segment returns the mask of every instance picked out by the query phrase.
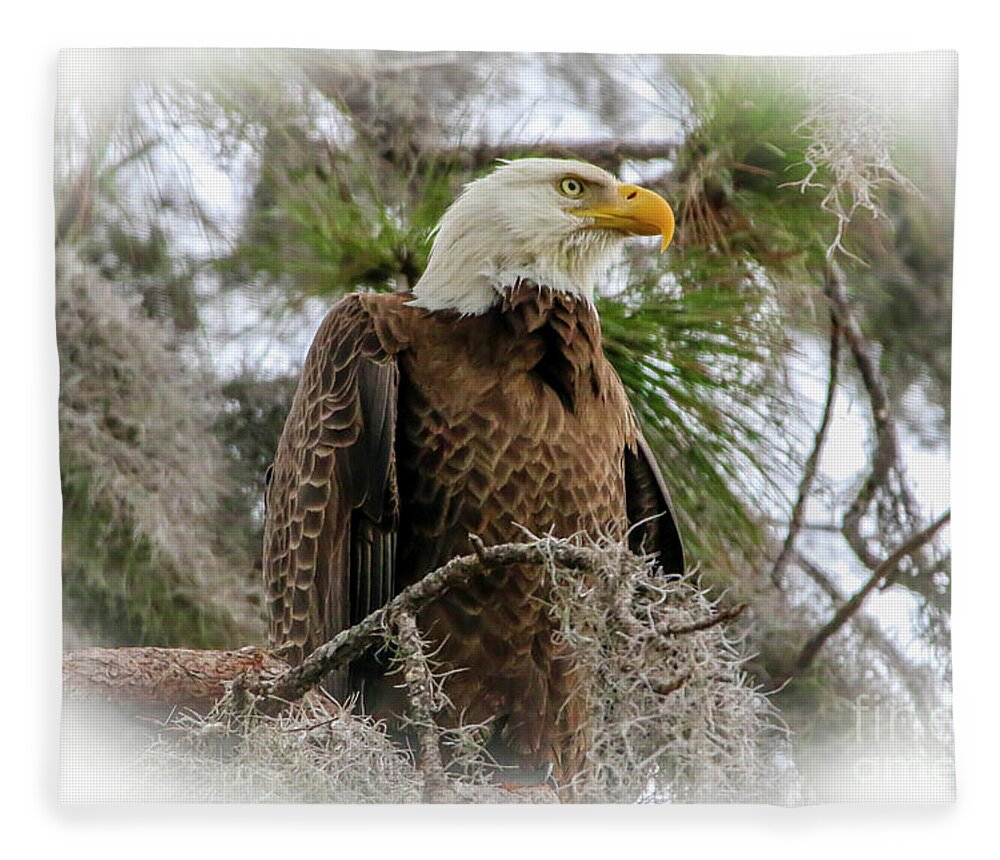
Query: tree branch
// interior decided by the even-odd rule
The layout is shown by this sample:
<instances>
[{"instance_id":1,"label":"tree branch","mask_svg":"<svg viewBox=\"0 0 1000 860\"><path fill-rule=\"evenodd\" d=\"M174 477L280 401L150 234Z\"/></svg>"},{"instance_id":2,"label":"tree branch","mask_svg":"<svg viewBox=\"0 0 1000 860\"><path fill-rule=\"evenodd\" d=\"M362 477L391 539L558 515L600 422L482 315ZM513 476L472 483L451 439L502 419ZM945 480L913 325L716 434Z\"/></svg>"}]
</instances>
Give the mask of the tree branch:
<instances>
[{"instance_id":1,"label":"tree branch","mask_svg":"<svg viewBox=\"0 0 1000 860\"><path fill-rule=\"evenodd\" d=\"M721 610L715 615L702 620L685 625L675 626L660 625L655 628L657 634L664 636L679 636L704 631L737 618L747 609L748 604L740 603L732 607Z\"/></svg>"},{"instance_id":2,"label":"tree branch","mask_svg":"<svg viewBox=\"0 0 1000 860\"><path fill-rule=\"evenodd\" d=\"M870 354L870 347L861 330L848 296L843 272L834 261L827 265L825 292L831 302L833 312L851 352L870 400L876 435L876 447L873 455L871 471L843 518L843 533L858 556L868 567L875 568L879 562L878 557L868 549L866 539L860 534L860 523L879 489L887 484L892 470L900 474L900 485L896 494L901 500L905 516L911 526L919 521L919 507L902 476L901 456L894 422L891 417L890 401L879 371Z\"/></svg>"},{"instance_id":3,"label":"tree branch","mask_svg":"<svg viewBox=\"0 0 1000 860\"><path fill-rule=\"evenodd\" d=\"M913 535L877 566L865 584L840 607L834 615L804 646L795 665L794 673L800 673L809 667L826 641L843 627L843 625L855 615L869 594L882 583L889 584L897 573L899 563L919 550L931 540L940 528L950 521L950 510L925 529Z\"/></svg>"},{"instance_id":4,"label":"tree branch","mask_svg":"<svg viewBox=\"0 0 1000 860\"><path fill-rule=\"evenodd\" d=\"M915 530L921 521L920 507L906 479L897 433L886 388L848 297L843 273L835 262L828 265L826 277L826 293L853 357L870 400L876 436L876 442L869 474L843 517L841 531L859 560L872 570L880 564L880 554L869 546L871 538L864 535L861 528L863 519L884 491L885 507L879 512L885 519L887 512L903 535ZM947 610L947 601L933 576L935 570L927 557L918 561L918 573L902 584L934 606Z\"/></svg>"},{"instance_id":5,"label":"tree branch","mask_svg":"<svg viewBox=\"0 0 1000 860\"><path fill-rule=\"evenodd\" d=\"M796 501L793 507L787 533L781 550L771 571L771 578L776 586L783 587L784 574L791 556L795 541L803 525L805 506L813 487L820 457L831 420L836 391L838 384L840 344L841 339L840 326L836 314L831 314L829 362L829 375L824 408L819 426L816 432L813 448L804 466Z\"/></svg>"},{"instance_id":6,"label":"tree branch","mask_svg":"<svg viewBox=\"0 0 1000 860\"><path fill-rule=\"evenodd\" d=\"M433 715L439 708L434 695L434 679L424 651L424 644L411 607L399 607L389 617L390 627L394 630L407 691L409 717L417 735L419 751L418 765L424 777L423 800L430 803L453 802L455 798L445 773Z\"/></svg>"},{"instance_id":7,"label":"tree branch","mask_svg":"<svg viewBox=\"0 0 1000 860\"><path fill-rule=\"evenodd\" d=\"M485 547L475 538L471 538L477 554L455 558L406 589L386 605L312 652L301 664L290 668L279 652L253 647L230 651L144 647L130 648L90 648L66 653L63 658L64 685L69 694L80 697L109 698L155 715L178 706L204 712L219 701L235 681L256 699L255 707L264 712L278 710L310 693L332 671L360 656L369 646L392 636L388 621L407 613L412 614L450 588L458 587L494 569L513 564L555 564L571 569L591 569L607 561L598 548L573 546L547 537L528 543L516 543Z\"/></svg>"},{"instance_id":8,"label":"tree branch","mask_svg":"<svg viewBox=\"0 0 1000 860\"><path fill-rule=\"evenodd\" d=\"M898 646L875 619L865 615L855 615L852 622L859 630L866 640L871 641L887 662L891 663L898 676L905 685L913 702L918 705L922 716L931 715L938 703L935 694L937 681L929 677L926 667L914 665L900 650ZM819 587L830 599L835 607L846 599L834 582L833 577L797 549L794 553L796 563ZM782 683L788 678L782 678Z\"/></svg>"},{"instance_id":9,"label":"tree branch","mask_svg":"<svg viewBox=\"0 0 1000 860\"><path fill-rule=\"evenodd\" d=\"M148 714L167 713L175 706L205 713L225 694L227 685L240 676L266 680L279 677L289 669L288 663L265 649L250 647L230 652L179 648L133 647L129 648L88 648L66 653L63 658L64 691L76 698L108 699Z\"/></svg>"},{"instance_id":10,"label":"tree branch","mask_svg":"<svg viewBox=\"0 0 1000 860\"><path fill-rule=\"evenodd\" d=\"M415 611L448 589L466 583L473 577L499 567L525 563L543 564L552 561L570 569L585 569L601 562L598 551L589 548L571 546L543 538L537 542L480 547L476 554L455 558L404 590L385 606L373 612L352 627L336 635L333 639L314 650L303 662L272 682L263 683L256 692L260 695L284 701L294 701L321 682L327 673L360 656L371 644L386 635L386 617L401 610Z\"/></svg>"}]
</instances>

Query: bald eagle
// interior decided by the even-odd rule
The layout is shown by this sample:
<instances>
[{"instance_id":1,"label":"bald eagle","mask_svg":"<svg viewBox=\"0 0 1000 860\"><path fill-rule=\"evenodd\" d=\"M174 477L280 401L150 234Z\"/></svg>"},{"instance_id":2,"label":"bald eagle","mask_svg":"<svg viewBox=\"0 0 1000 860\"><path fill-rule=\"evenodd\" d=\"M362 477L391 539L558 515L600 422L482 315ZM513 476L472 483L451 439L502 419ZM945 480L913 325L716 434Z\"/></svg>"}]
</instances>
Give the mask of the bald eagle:
<instances>
[{"instance_id":1,"label":"bald eagle","mask_svg":"<svg viewBox=\"0 0 1000 860\"><path fill-rule=\"evenodd\" d=\"M425 273L410 293L347 295L326 316L309 350L268 481L263 562L272 640L296 661L443 563L471 551L470 533L489 545L522 539L521 525L535 533L612 535L657 554L666 574L683 572L683 553L662 478L637 425L622 383L603 353L594 290L628 236L659 236L665 249L673 234L673 212L661 197L583 162L542 158L511 161L467 186L439 221ZM586 753L585 705L572 693L572 666L556 642L541 595L546 586L540 567L527 565L500 570L466 590L451 592L423 610L418 619L445 669L460 669L445 680L450 705L442 720L490 723L495 732L490 746L498 760L529 773L544 771L563 783L577 774ZM336 694L359 690L369 712L388 717L402 709L398 692L379 661L369 655L332 683Z\"/></svg>"}]
</instances>

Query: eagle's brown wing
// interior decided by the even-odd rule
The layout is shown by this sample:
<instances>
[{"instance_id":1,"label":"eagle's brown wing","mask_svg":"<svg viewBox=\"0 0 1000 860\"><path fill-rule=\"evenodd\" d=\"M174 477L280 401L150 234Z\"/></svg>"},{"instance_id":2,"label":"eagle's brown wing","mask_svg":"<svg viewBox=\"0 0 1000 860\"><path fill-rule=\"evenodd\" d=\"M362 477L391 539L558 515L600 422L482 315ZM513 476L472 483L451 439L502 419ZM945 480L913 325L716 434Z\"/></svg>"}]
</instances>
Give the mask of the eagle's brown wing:
<instances>
[{"instance_id":1,"label":"eagle's brown wing","mask_svg":"<svg viewBox=\"0 0 1000 860\"><path fill-rule=\"evenodd\" d=\"M395 466L395 436L398 382L397 360L384 349L369 314L357 296L348 296L334 307L323 322L310 348L279 445L267 489L263 565L270 615L270 635L273 645L284 646L293 662L392 598L395 585L396 528L399 506Z\"/></svg>"},{"instance_id":2,"label":"eagle's brown wing","mask_svg":"<svg viewBox=\"0 0 1000 860\"><path fill-rule=\"evenodd\" d=\"M678 529L671 508L669 495L663 478L653 454L641 432L636 430L636 449L625 448L626 509L630 528L629 544L632 551L658 554L663 571L669 575L679 575L684 573L684 553Z\"/></svg>"}]
</instances>

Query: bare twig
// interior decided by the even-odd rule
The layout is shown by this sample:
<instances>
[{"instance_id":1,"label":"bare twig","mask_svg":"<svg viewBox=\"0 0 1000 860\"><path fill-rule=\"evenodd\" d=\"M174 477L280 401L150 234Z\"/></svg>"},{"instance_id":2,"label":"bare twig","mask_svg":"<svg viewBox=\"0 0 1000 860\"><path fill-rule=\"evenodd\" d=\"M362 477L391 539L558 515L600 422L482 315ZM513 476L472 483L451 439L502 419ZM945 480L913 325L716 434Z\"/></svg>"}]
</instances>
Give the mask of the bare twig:
<instances>
[{"instance_id":1,"label":"bare twig","mask_svg":"<svg viewBox=\"0 0 1000 860\"><path fill-rule=\"evenodd\" d=\"M831 314L829 365L829 375L824 408L819 426L816 432L813 448L804 466L796 501L793 507L787 533L781 550L771 571L771 578L775 585L782 587L785 573L797 536L802 529L806 503L814 485L817 468L831 420L839 373L840 327L836 314Z\"/></svg>"},{"instance_id":2,"label":"bare twig","mask_svg":"<svg viewBox=\"0 0 1000 860\"><path fill-rule=\"evenodd\" d=\"M877 620L865 615L855 615L852 621L864 638L876 648L884 659L893 665L897 675L905 686L912 700L919 705L919 714L924 715L933 714L937 701L935 696L936 682L926 677L927 667L914 665L901 651L897 642L890 637ZM817 584L837 607L847 598L836 585L833 576L797 549L794 553L796 565ZM782 683L788 678L781 678Z\"/></svg>"},{"instance_id":3,"label":"bare twig","mask_svg":"<svg viewBox=\"0 0 1000 860\"><path fill-rule=\"evenodd\" d=\"M882 584L891 582L898 570L899 563L919 550L933 538L940 528L950 521L950 510L926 528L910 537L882 562L876 567L871 576L862 587L841 606L834 615L804 646L795 665L795 672L800 673L809 667L826 641L843 627L843 625L855 615L869 594Z\"/></svg>"},{"instance_id":4,"label":"bare twig","mask_svg":"<svg viewBox=\"0 0 1000 860\"><path fill-rule=\"evenodd\" d=\"M657 626L656 631L659 635L668 636L676 636L685 635L710 629L721 624L734 619L743 613L747 608L747 604L741 603L733 607L723 610L712 616L690 624L674 626Z\"/></svg>"},{"instance_id":5,"label":"bare twig","mask_svg":"<svg viewBox=\"0 0 1000 860\"><path fill-rule=\"evenodd\" d=\"M876 431L876 445L870 474L844 517L843 524L844 533L861 560L870 567L876 567L879 561L868 549L859 529L860 522L879 488L887 483L891 471L902 472L899 444L894 423L891 416L890 401L880 373L871 356L869 345L861 330L848 296L843 272L835 262L830 262L826 270L826 293L831 302L834 315L849 347L871 402L872 415ZM907 485L901 480L899 493L906 515L913 523L919 519L919 508Z\"/></svg>"}]
</instances>

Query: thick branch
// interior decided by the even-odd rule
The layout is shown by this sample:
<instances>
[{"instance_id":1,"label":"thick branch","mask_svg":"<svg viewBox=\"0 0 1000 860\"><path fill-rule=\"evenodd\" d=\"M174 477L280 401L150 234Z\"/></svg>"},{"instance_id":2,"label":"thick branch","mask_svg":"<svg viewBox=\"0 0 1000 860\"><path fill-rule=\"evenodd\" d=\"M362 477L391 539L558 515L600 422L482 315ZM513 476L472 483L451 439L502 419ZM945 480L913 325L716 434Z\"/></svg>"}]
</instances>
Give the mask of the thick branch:
<instances>
[{"instance_id":1,"label":"thick branch","mask_svg":"<svg viewBox=\"0 0 1000 860\"><path fill-rule=\"evenodd\" d=\"M889 584L898 571L898 566L902 560L918 551L931 540L941 527L951 520L949 511L925 529L913 535L876 567L871 576L862 587L841 606L827 624L822 627L804 646L795 666L795 672L801 672L809 667L826 641L843 627L858 611L869 594L883 583Z\"/></svg>"},{"instance_id":2,"label":"thick branch","mask_svg":"<svg viewBox=\"0 0 1000 860\"><path fill-rule=\"evenodd\" d=\"M282 703L299 700L320 683L328 673L361 655L369 646L388 636L387 618L400 611L413 613L448 589L466 584L471 578L510 564L552 562L571 569L586 569L602 563L601 551L543 539L532 543L500 545L486 548L474 538L477 554L454 559L399 594L394 600L315 650L299 665L291 668L279 655L253 646L234 651L219 651L147 647L127 648L90 648L66 653L63 658L64 689L74 697L108 699L151 715L169 712L176 705L204 713L223 697L229 685L240 678L248 691L265 700L256 702L261 710L270 710Z\"/></svg>"},{"instance_id":3,"label":"thick branch","mask_svg":"<svg viewBox=\"0 0 1000 860\"><path fill-rule=\"evenodd\" d=\"M169 711L173 707L182 707L205 713L223 696L229 683L238 676L249 675L265 680L279 677L290 668L287 663L263 649L250 647L231 652L188 649L174 649L150 647L128 648L87 648L65 654L63 660L64 690L70 697L113 701L151 715Z\"/></svg>"}]
</instances>

